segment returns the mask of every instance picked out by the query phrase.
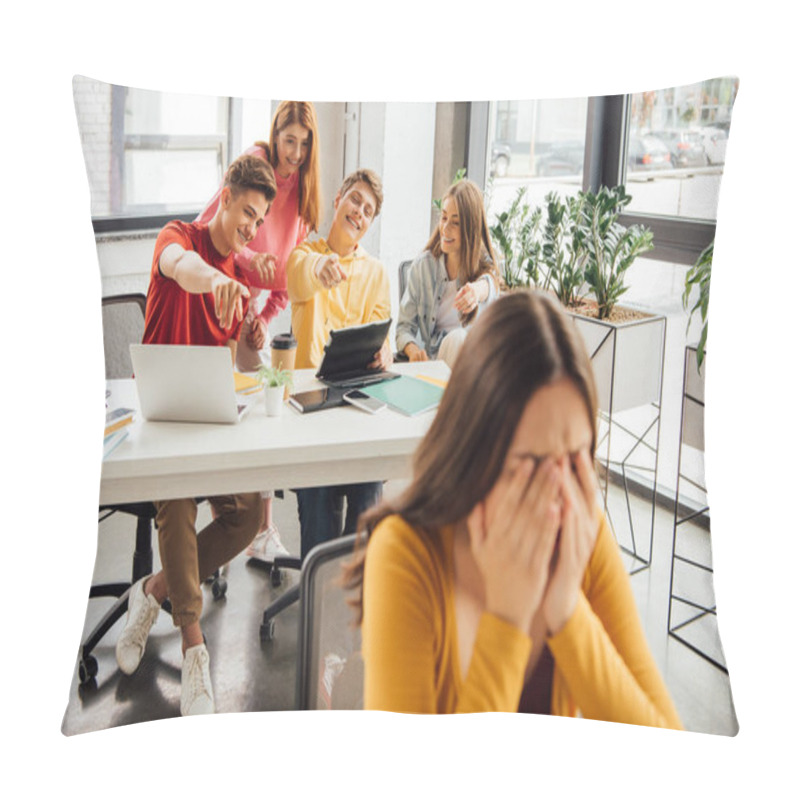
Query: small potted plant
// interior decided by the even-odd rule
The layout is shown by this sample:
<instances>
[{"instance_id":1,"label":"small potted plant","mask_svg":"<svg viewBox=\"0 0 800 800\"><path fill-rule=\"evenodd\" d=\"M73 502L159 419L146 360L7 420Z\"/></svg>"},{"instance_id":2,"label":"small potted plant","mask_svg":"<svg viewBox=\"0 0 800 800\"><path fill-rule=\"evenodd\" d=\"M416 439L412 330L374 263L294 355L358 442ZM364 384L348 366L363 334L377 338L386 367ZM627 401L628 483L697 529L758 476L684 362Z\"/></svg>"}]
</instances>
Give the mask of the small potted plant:
<instances>
[{"instance_id":1,"label":"small potted plant","mask_svg":"<svg viewBox=\"0 0 800 800\"><path fill-rule=\"evenodd\" d=\"M624 276L637 257L653 249L653 233L643 226L635 225L626 228L618 222L620 213L631 201L631 196L626 194L625 187L620 185L612 189L604 186L595 194L590 192L580 193L581 205L578 224L582 231L582 240L587 255L584 277L597 302L597 319L609 319L616 303L627 288L624 284Z\"/></svg>"},{"instance_id":2,"label":"small potted plant","mask_svg":"<svg viewBox=\"0 0 800 800\"><path fill-rule=\"evenodd\" d=\"M504 289L513 289L519 287L541 286L543 277L540 270L542 251L542 246L538 236L542 215L541 208L532 209L526 200L526 187L520 187L514 200L508 209L495 216L495 224L489 230L498 254L502 260L502 280Z\"/></svg>"},{"instance_id":3,"label":"small potted plant","mask_svg":"<svg viewBox=\"0 0 800 800\"><path fill-rule=\"evenodd\" d=\"M292 371L269 366L263 365L258 369L257 377L264 387L265 403L267 416L279 416L282 410L285 392L291 389L293 384L293 375Z\"/></svg>"},{"instance_id":4,"label":"small potted plant","mask_svg":"<svg viewBox=\"0 0 800 800\"><path fill-rule=\"evenodd\" d=\"M568 199L563 203L557 193L551 191L545 198L546 221L543 229L541 253L547 276L543 288L552 290L562 304L568 309L575 307L580 301L579 293L584 282L584 272L587 255L583 246L584 231L577 223L582 207L582 196Z\"/></svg>"}]
</instances>

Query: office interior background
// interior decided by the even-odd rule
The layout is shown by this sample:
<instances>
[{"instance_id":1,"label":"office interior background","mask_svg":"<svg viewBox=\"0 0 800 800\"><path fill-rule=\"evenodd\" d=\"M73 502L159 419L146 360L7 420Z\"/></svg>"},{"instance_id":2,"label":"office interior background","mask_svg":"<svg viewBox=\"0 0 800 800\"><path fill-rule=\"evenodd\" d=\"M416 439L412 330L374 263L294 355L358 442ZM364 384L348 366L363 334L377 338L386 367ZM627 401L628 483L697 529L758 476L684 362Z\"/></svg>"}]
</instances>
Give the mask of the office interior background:
<instances>
[{"instance_id":1,"label":"office interior background","mask_svg":"<svg viewBox=\"0 0 800 800\"><path fill-rule=\"evenodd\" d=\"M762 468L751 470L737 469L730 465L749 466L757 453L772 452L771 445L781 439L783 446L791 448L796 439L793 429L782 422L792 414L781 390L788 378L782 371L776 371L777 392L766 393L749 382L734 379L733 356L726 357L725 346L735 346L737 360L744 355L775 361L778 357L775 349L752 345L740 328L729 321L732 307L724 302L731 298L739 306L750 309L756 287L760 285L750 264L769 263L767 275L772 282L763 293L780 293L788 274L788 261L778 236L760 236L749 223L750 214L742 211L745 202L759 208L753 215L759 218L776 213L792 182L797 169L791 159L762 159L754 153L768 140L774 141L771 131L792 131L796 115L791 102L791 82L782 77L790 74L787 61L792 49L784 32L787 28L774 24L774 15L758 15L746 25L730 22L736 16L704 13L694 6L696 30L715 30L712 39L691 35L689 46L676 48L675 43L683 40L677 29L677 20L658 11L658 25L643 25L642 19L650 13L640 10L637 25L615 17L614 25L620 28L626 41L626 66L598 66L596 80L589 71L565 78L560 70L547 72L545 60L563 49L563 43L545 37L525 59L529 76L549 75L532 83L536 87L567 86L560 96L577 95L586 86L599 86L602 91L670 85L669 76L676 73L687 82L697 77L726 73L743 74L743 91L737 103L722 193L721 220L726 220L724 240L720 237L718 252L727 258L728 270L718 268L715 274L715 305L712 301L712 340L716 323L717 335L725 337L716 348L717 368L712 370L712 385L724 385L729 399L736 404L736 411L765 400L770 400L775 411L758 416L757 434L739 431L735 443L721 433L722 423L717 421L712 425L718 432L707 457L727 460L726 466L717 461L715 474L730 475L730 481L716 487L717 497L726 496L728 502L718 505L712 531L715 543L715 557L723 556L718 583L725 579L726 586L736 583L736 591L728 589L732 618L728 628L735 628L739 659L731 666L739 668L739 691L746 689L746 694L737 693L736 673L732 676L738 712L743 695L750 698L748 717L738 737L732 740L715 737L691 737L668 741L656 734L644 737L641 732L613 726L611 730L577 726L565 727L556 720L524 729L518 728L516 720L461 720L460 737L453 727L437 728L437 746L419 751L415 761L426 774L430 783L441 786L449 774L443 773L437 783L433 763L438 764L439 748L446 748L441 732L453 733L468 752L472 752L464 740L493 754L501 751L505 757L522 759L524 738L533 732L545 739L562 743L590 741L593 746L585 752L583 763L598 766L595 754L598 750L605 755L612 746L624 752L630 744L636 757L628 761L622 756L610 766L628 774L658 775L658 782L683 787L688 772L693 787L709 787L721 783L729 785L743 776L753 787L775 779L782 768L781 754L786 752L783 720L791 719L791 691L784 701L770 694L765 703L755 702L755 684L762 685L763 669L753 663L754 655L745 653L743 630L757 630L778 648L781 657L773 663L774 686L786 688L790 659L782 657L789 647L782 623L784 604L773 600L772 588L779 598L797 549L788 540L779 558L771 545L760 546L764 529L768 532L781 528L782 508L786 508L790 470L773 469L773 458L758 458ZM63 213L54 225L64 246L74 246L82 265L82 275L74 292L71 287L71 276L60 260L48 266L48 277L72 308L84 311L76 324L95 332L99 330L99 307L93 320L91 308L99 304L100 288L97 278L93 236L88 221L88 192L84 186L85 174L76 133L69 130L74 120L69 82L71 75L61 76L61 87L55 86L52 72L36 74L26 91L39 87L49 102L28 109L31 122L42 121L26 128L32 141L41 143L41 153L51 139L52 121L59 123L67 141L68 156L64 175L53 184ZM260 76L239 75L229 66L224 69L221 81L215 77L218 68L207 65L198 68L194 78L169 76L153 65L149 72L120 65L136 51L145 35L143 20L131 19L131 36L111 43L111 37L103 37L91 17L86 22L87 35L77 31L72 39L40 31L51 53L61 54L65 63L70 62L67 51L75 46L84 53L72 71L158 87L168 82L182 90L201 91L206 82L215 89L238 91L243 84L251 96L258 96L265 80ZM65 617L66 625L56 631L57 652L62 652L59 669L53 671L52 680L41 680L40 696L53 698L48 704L50 740L58 727L63 709L64 677L71 667L76 636L75 623L85 608L84 593L91 571L96 531L90 529L85 541L65 542L62 538L54 542L57 561L65 560L78 571L73 592L81 597L77 601L68 593L63 595L71 609ZM82 453L78 462L89 486L74 492L78 476L69 479L67 502L74 496L80 516L91 517L93 486L97 482L99 466L97 457L80 446L94 423L101 418L101 400L89 407L96 392L87 390L71 405L77 417L76 427L63 432L64 445L77 454ZM116 743L131 742L142 747L154 737L158 740L177 729L171 721L163 724L138 726L112 731L110 736L71 738L67 749L52 755L62 766L71 769L74 762L66 753L76 754L97 762L94 769L101 769L100 761L115 775ZM507 74L501 81L495 73L491 84L501 86L504 91L488 91L489 80L483 81L484 64L468 66L468 78L450 93L444 87L431 92L435 69L416 79L419 90L404 89L406 96L493 96L528 97L540 94L537 90L521 90L522 56L511 56L511 63L517 67L509 82ZM252 759L263 757L263 744L255 734L243 741L240 733L258 731L270 723L257 720L261 715L238 715L238 721L223 717L213 720L210 726L191 726L187 738L193 742L213 740L216 749L230 753L235 743L237 750ZM360 725L356 720L344 722L317 715L312 723L281 717L281 723L295 735L328 747L319 753L332 752L344 756L350 749L337 733L341 726ZM61 385L68 372L95 382L98 392L102 378L102 367L99 343L94 341L94 353L68 371L62 362L52 363L54 380ZM52 470L46 463L34 471L59 492L59 473L75 461L58 455ZM23 737L29 739L29 731L42 732L41 717L36 711L31 725L26 726L22 719L31 719L34 713L22 695L18 701L28 709L18 716ZM755 737L763 742L765 736L769 748L757 747L768 768L751 771L746 765L753 759L737 757L745 753L749 756ZM369 721L366 728L356 728L353 735L372 740L375 729L385 731L386 720L378 718ZM759 325L769 333L783 328L786 319L773 314ZM769 497L772 485L780 487L776 501L764 504L756 517L754 497ZM587 32L575 31L575 44L568 49L591 51ZM242 773L232 770L237 774L211 776L208 782L221 786L235 783ZM713 400L718 413L716 419L739 419L723 406L725 399L717 395ZM742 558L743 538L750 538L751 530L758 530L760 541L753 543L745 564ZM11 180L22 175L26 165L16 162L8 164ZM419 735L420 729L411 721L400 720L390 723ZM376 763L387 763L397 755L380 748ZM386 57L395 63L403 63L403 58L394 58L398 46L389 44ZM359 95L354 91L344 93L331 88L328 80L326 96ZM364 94L374 98L382 96L374 82ZM488 791L489 783L472 777L471 784ZM47 414L50 400L35 407L42 417ZM634 780L629 785L630 792L642 790L643 784ZM492 785L502 783L503 775L493 770ZM659 757L665 753L679 756L665 764ZM508 30L506 36L517 42L522 33ZM294 748L280 757L285 761L296 758ZM165 771L161 758L152 770ZM15 127L6 131L17 138L20 129ZM737 570L726 572L726 566L732 566L735 556ZM743 48L740 37L744 35L751 45ZM654 790L653 777L648 777L648 791ZM641 742L647 744L646 754L637 749ZM39 770L30 772L30 780L37 780ZM731 640L723 634L727 654ZM743 504L732 502L738 491ZM721 608L723 628L726 614L724 603ZM313 96L311 91L295 93L299 96ZM772 19L768 33L763 20ZM688 57L693 67L682 67ZM113 69L105 70L105 63L115 64ZM737 62L743 62L745 69L736 69ZM753 583L755 594L745 590ZM706 42L705 48L694 47L702 41ZM722 530L729 532L726 537L719 536ZM734 280L742 272L743 281ZM650 745L657 742L657 753ZM56 735L58 750L63 750ZM90 41L89 33L97 34ZM66 313L60 306L58 314ZM675 39L667 36L674 31ZM726 754L735 753L733 760Z\"/></svg>"}]
</instances>

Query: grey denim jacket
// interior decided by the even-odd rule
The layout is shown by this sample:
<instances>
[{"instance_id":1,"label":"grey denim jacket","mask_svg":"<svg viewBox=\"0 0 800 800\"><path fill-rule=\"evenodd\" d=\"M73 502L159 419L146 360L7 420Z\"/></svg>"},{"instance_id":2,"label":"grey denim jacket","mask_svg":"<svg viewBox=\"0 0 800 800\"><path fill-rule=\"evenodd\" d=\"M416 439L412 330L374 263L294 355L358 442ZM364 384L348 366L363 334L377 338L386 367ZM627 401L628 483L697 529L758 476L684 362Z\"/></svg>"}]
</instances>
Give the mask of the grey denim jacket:
<instances>
[{"instance_id":1,"label":"grey denim jacket","mask_svg":"<svg viewBox=\"0 0 800 800\"><path fill-rule=\"evenodd\" d=\"M398 351L403 352L405 347L411 342L415 342L432 359L436 358L440 345L446 334L441 330L434 332L437 311L443 295L448 278L443 255L436 259L427 249L416 258L409 268L407 283L400 305L396 333L396 342ZM487 274L486 279L489 285L489 293L486 301L479 304L476 317L497 297L497 289L493 280ZM459 281L457 288L462 288Z\"/></svg>"}]
</instances>

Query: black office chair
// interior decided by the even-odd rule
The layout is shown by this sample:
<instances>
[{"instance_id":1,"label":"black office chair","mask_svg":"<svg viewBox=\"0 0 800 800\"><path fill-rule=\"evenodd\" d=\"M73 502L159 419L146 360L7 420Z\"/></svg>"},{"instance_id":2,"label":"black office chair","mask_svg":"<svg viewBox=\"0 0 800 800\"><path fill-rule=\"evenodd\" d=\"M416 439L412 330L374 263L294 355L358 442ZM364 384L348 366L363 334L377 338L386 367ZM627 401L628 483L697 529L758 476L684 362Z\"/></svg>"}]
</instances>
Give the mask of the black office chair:
<instances>
[{"instance_id":1,"label":"black office chair","mask_svg":"<svg viewBox=\"0 0 800 800\"><path fill-rule=\"evenodd\" d=\"M78 674L81 687L88 687L97 675L98 663L92 652L111 627L127 612L129 589L143 577L153 572L152 532L156 514L155 506L150 502L100 505L99 510L99 524L115 513L124 513L136 517L136 530L130 582L97 584L90 587L89 598L113 597L118 599L101 619L82 643L79 656ZM102 298L106 373L108 379L131 377L132 373L128 344L142 340L147 297L139 292L106 297ZM228 586L218 571L213 577L212 593L215 599L223 598ZM171 604L167 600L163 605L164 610L171 614Z\"/></svg>"},{"instance_id":2,"label":"black office chair","mask_svg":"<svg viewBox=\"0 0 800 800\"><path fill-rule=\"evenodd\" d=\"M363 705L363 665L360 652L361 645L360 629L352 627L353 611L346 603L346 592L341 583L342 566L352 555L357 535L352 534L315 546L308 555L303 566L299 587L300 597L300 630L298 643L295 699L297 710L336 709L361 709Z\"/></svg>"}]
</instances>

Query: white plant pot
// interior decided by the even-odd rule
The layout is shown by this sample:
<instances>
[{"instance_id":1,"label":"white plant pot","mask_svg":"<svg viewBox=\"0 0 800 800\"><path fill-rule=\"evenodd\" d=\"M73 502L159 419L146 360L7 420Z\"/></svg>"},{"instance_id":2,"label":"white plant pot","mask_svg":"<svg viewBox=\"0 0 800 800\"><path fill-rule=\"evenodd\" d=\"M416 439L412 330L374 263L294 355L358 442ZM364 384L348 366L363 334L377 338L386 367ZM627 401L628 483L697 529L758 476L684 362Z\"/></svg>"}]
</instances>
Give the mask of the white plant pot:
<instances>
[{"instance_id":1,"label":"white plant pot","mask_svg":"<svg viewBox=\"0 0 800 800\"><path fill-rule=\"evenodd\" d=\"M267 416L280 416L282 412L284 403L284 396L285 386L274 386L276 387L265 386L264 390L265 404L266 412Z\"/></svg>"},{"instance_id":2,"label":"white plant pot","mask_svg":"<svg viewBox=\"0 0 800 800\"><path fill-rule=\"evenodd\" d=\"M704 453L704 412L705 358L699 372L697 366L697 346L686 346L685 353L683 403L683 424L681 432L681 442Z\"/></svg>"},{"instance_id":3,"label":"white plant pot","mask_svg":"<svg viewBox=\"0 0 800 800\"><path fill-rule=\"evenodd\" d=\"M573 313L572 317L585 342L591 358L597 386L599 407L606 414L623 411L649 404L660 404L661 384L663 373L663 354L666 320L662 315L656 315L640 320L624 323L613 323L598 320Z\"/></svg>"}]
</instances>

